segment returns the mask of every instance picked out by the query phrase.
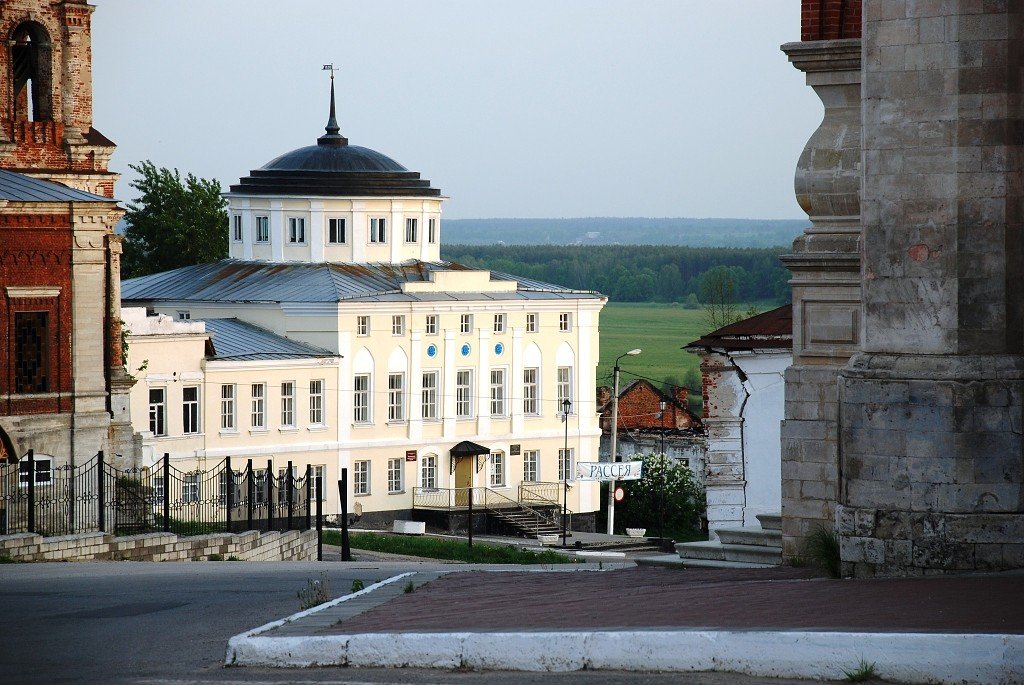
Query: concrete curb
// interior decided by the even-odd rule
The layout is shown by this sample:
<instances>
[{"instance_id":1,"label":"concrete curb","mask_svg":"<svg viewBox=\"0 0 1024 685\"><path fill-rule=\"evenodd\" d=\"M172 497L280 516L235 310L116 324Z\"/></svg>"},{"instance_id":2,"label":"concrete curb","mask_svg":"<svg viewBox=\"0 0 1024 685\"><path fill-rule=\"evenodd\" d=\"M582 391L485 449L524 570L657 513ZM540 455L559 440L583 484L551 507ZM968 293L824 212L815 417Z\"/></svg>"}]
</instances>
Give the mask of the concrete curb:
<instances>
[{"instance_id":1,"label":"concrete curb","mask_svg":"<svg viewBox=\"0 0 1024 685\"><path fill-rule=\"evenodd\" d=\"M650 631L387 633L285 637L260 636L263 627L230 639L226 661L230 665L281 667L335 666L370 667L466 668L482 670L541 671L610 670L679 672L722 671L772 677L839 679L863 662L874 663L877 677L898 681L942 683L1014 683L1024 681L1024 635L759 631L659 630ZM376 585L380 586L405 576L398 576ZM264 627L268 630L282 621Z\"/></svg>"}]
</instances>

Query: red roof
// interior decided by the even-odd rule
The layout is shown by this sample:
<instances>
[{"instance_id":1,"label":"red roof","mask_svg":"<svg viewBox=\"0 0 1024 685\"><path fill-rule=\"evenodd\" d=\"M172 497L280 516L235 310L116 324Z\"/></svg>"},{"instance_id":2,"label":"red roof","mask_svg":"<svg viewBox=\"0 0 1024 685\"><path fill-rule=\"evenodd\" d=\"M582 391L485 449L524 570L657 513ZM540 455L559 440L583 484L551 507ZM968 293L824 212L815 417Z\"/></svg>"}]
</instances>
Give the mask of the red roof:
<instances>
[{"instance_id":1,"label":"red roof","mask_svg":"<svg viewBox=\"0 0 1024 685\"><path fill-rule=\"evenodd\" d=\"M792 349L792 305L788 304L783 306L739 321L720 328L687 345L683 349L696 348L713 348L737 350L766 349Z\"/></svg>"}]
</instances>

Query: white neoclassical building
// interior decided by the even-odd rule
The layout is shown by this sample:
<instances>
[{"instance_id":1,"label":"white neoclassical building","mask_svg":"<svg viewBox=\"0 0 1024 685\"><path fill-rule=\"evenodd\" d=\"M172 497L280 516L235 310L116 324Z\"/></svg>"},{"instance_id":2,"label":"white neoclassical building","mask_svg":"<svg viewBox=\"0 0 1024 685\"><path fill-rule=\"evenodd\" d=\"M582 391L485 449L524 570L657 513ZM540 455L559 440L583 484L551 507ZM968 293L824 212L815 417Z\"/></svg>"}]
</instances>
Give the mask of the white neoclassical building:
<instances>
[{"instance_id":1,"label":"white neoclassical building","mask_svg":"<svg viewBox=\"0 0 1024 685\"><path fill-rule=\"evenodd\" d=\"M333 362L317 365L318 379L301 369L267 372L258 363L229 383L215 355L180 360L180 371L163 358L159 375L139 372L135 415L149 455L169 454L184 465L212 455L290 461L299 469L314 455L331 482L347 467L351 498L368 522L410 517L427 519L439 510L458 511L465 505L462 488L474 487L493 504L521 504L533 509L561 504L564 482L569 481L568 506L577 529L591 526L598 506L598 486L573 480L575 461L597 461L600 436L595 398L599 314L606 300L602 295L444 262L440 257L442 194L428 182L379 152L348 144L335 121L333 87L327 132L312 145L283 154L231 186L228 197L230 258L125 281L122 302L179 320L237 320L335 356ZM158 398L178 372L196 374L206 425L197 429L203 439L182 440L173 421L163 436L143 424L150 395ZM328 398L321 425L305 426L299 411L285 424L278 409L290 403L305 407L308 381L322 379ZM227 431L213 406L229 391L238 403L237 426ZM339 498L336 487L327 487L327 512L336 512ZM265 406L263 425L252 425L252 406ZM217 325L207 327L217 351Z\"/></svg>"}]
</instances>

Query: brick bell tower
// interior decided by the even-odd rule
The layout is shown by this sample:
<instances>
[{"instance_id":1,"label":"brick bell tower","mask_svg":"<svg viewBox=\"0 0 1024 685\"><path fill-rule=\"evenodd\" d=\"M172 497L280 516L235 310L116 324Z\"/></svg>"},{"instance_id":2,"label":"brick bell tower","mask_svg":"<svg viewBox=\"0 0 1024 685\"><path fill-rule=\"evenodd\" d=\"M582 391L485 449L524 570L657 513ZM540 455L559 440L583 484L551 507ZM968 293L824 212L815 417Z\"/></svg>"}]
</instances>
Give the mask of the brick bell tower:
<instances>
[{"instance_id":1,"label":"brick bell tower","mask_svg":"<svg viewBox=\"0 0 1024 685\"><path fill-rule=\"evenodd\" d=\"M95 8L83 0L6 0L0 3L0 33L4 38L4 59L0 59L0 99L4 103L0 115L0 167L111 198L118 175L108 171L108 164L116 145L92 127L92 83L91 16Z\"/></svg>"},{"instance_id":2,"label":"brick bell tower","mask_svg":"<svg viewBox=\"0 0 1024 685\"><path fill-rule=\"evenodd\" d=\"M112 230L124 213L112 196L118 175L107 170L115 145L92 127L91 17L95 8L83 0L0 0L0 52L0 177L0 439L6 459L21 458L29 448L57 464L83 463L103 449L119 466L134 462L136 450L128 412L128 394L134 382L122 365L120 301L120 238Z\"/></svg>"}]
</instances>

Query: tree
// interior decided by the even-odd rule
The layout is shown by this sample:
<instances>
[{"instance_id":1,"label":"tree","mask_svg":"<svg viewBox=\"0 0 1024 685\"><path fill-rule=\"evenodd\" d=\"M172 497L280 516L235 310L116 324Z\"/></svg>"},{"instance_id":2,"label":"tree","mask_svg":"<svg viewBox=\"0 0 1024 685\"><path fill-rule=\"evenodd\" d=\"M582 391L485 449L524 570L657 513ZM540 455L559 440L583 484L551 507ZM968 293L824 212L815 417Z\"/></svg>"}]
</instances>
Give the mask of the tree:
<instances>
[{"instance_id":1,"label":"tree","mask_svg":"<svg viewBox=\"0 0 1024 685\"><path fill-rule=\"evenodd\" d=\"M648 536L658 532L664 505L666 537L692 537L700 531L701 518L706 508L704 491L688 467L676 460L660 455L642 456L643 466L641 479L623 482L626 498L615 508L618 513L617 527L646 527Z\"/></svg>"},{"instance_id":2,"label":"tree","mask_svg":"<svg viewBox=\"0 0 1024 685\"><path fill-rule=\"evenodd\" d=\"M705 318L710 332L734 322L740 318L736 310L736 289L732 271L728 266L717 266L700 275L700 298L705 310Z\"/></svg>"},{"instance_id":3,"label":"tree","mask_svg":"<svg viewBox=\"0 0 1024 685\"><path fill-rule=\"evenodd\" d=\"M227 256L228 237L227 202L222 196L219 181L199 178L190 173L182 180L177 169L157 168L150 160L129 166L141 176L130 184L141 193L136 201L128 203L125 219L127 225L124 243L122 274L129 278L216 260Z\"/></svg>"}]
</instances>

